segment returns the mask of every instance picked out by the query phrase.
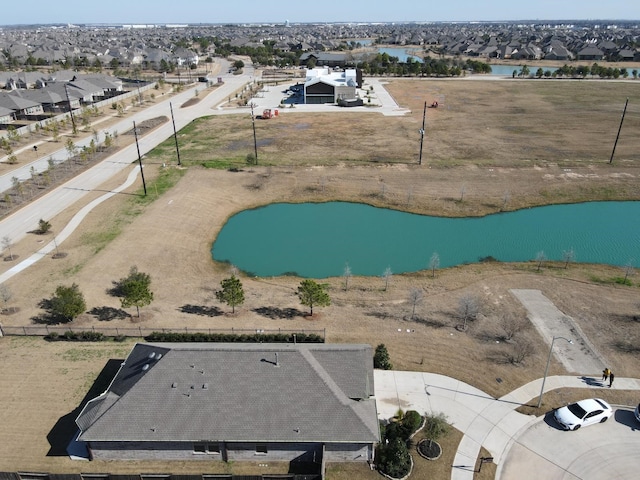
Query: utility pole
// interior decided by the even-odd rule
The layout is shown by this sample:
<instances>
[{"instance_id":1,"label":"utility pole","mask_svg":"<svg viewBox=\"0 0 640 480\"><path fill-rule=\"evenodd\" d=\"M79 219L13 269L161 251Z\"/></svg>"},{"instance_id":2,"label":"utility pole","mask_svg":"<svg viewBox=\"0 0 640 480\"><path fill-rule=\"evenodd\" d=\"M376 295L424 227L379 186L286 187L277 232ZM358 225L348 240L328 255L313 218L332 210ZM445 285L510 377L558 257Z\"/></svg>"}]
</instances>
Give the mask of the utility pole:
<instances>
[{"instance_id":1,"label":"utility pole","mask_svg":"<svg viewBox=\"0 0 640 480\"><path fill-rule=\"evenodd\" d=\"M424 140L425 130L426 116L427 102L425 101L424 105L423 116L422 127L419 132L421 137L420 142L419 163L420 166L422 163L423 144Z\"/></svg>"},{"instance_id":2,"label":"utility pole","mask_svg":"<svg viewBox=\"0 0 640 480\"><path fill-rule=\"evenodd\" d=\"M175 144L177 155L177 163L179 167L181 163L179 148L175 123L173 111L172 107L172 103L170 101L170 108L173 127Z\"/></svg>"},{"instance_id":3,"label":"utility pole","mask_svg":"<svg viewBox=\"0 0 640 480\"><path fill-rule=\"evenodd\" d=\"M72 132L74 136L77 131L77 127L75 122L75 118L73 112L73 110L71 104L67 86L67 83L64 83L64 87L68 104L69 108L70 117L72 122Z\"/></svg>"},{"instance_id":4,"label":"utility pole","mask_svg":"<svg viewBox=\"0 0 640 480\"><path fill-rule=\"evenodd\" d=\"M255 104L251 103L251 114L253 131L254 145L255 163L258 164L258 159L257 142L255 124L254 105Z\"/></svg>"},{"instance_id":5,"label":"utility pole","mask_svg":"<svg viewBox=\"0 0 640 480\"><path fill-rule=\"evenodd\" d=\"M619 127L615 141L610 159L609 164L612 164L614 157L615 151L621 131L626 112L629 99L628 97L627 97L623 111Z\"/></svg>"},{"instance_id":6,"label":"utility pole","mask_svg":"<svg viewBox=\"0 0 640 480\"><path fill-rule=\"evenodd\" d=\"M133 126L136 145L138 156L139 167L140 169L144 192L145 196L147 195L146 183L145 181L142 163L141 161L141 157L138 140L137 130L136 125L134 120L133 122Z\"/></svg>"}]
</instances>

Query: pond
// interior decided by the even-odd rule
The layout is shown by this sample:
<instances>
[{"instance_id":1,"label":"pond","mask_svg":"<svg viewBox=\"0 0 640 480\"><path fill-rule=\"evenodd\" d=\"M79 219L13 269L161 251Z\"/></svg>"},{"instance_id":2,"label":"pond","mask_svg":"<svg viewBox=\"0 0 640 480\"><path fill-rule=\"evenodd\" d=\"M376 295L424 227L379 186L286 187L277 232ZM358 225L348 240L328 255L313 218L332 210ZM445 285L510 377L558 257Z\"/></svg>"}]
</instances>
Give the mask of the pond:
<instances>
[{"instance_id":1,"label":"pond","mask_svg":"<svg viewBox=\"0 0 640 480\"><path fill-rule=\"evenodd\" d=\"M354 203L340 202L326 203L274 204L236 214L225 224L212 247L213 260L231 263L244 271L260 276L276 276L284 274L296 274L303 277L320 278L342 275L347 263L354 275L380 276L388 266L395 273L410 272L426 269L434 252L438 254L441 268L476 262L489 256L501 261L526 261L534 259L540 251L550 260L562 260L564 251L573 250L578 262L623 265L640 259L640 202L594 202L540 207L476 218L448 218L419 215Z\"/></svg>"},{"instance_id":2,"label":"pond","mask_svg":"<svg viewBox=\"0 0 640 480\"><path fill-rule=\"evenodd\" d=\"M404 48L390 47L384 47L382 48L378 48L378 53L383 54L385 53L390 56L397 57L399 60L399 62L405 63L410 56L414 61L422 63L423 61L422 57L423 53L419 50L408 50Z\"/></svg>"}]
</instances>

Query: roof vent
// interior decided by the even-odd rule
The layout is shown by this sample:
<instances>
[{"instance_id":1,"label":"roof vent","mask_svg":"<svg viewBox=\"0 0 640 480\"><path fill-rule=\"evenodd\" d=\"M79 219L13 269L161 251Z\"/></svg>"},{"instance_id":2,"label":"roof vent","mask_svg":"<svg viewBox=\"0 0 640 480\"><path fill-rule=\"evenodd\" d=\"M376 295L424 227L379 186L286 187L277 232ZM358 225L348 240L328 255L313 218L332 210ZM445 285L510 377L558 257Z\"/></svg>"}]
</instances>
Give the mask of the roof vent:
<instances>
[{"instance_id":1,"label":"roof vent","mask_svg":"<svg viewBox=\"0 0 640 480\"><path fill-rule=\"evenodd\" d=\"M172 388L175 388L173 389L177 388L178 384L177 386L177 382L173 382L172 384Z\"/></svg>"},{"instance_id":2,"label":"roof vent","mask_svg":"<svg viewBox=\"0 0 640 480\"><path fill-rule=\"evenodd\" d=\"M203 389L206 390L207 390L209 386L208 383L204 383L202 386Z\"/></svg>"},{"instance_id":3,"label":"roof vent","mask_svg":"<svg viewBox=\"0 0 640 480\"><path fill-rule=\"evenodd\" d=\"M143 365L142 369L143 371L147 371L150 367L150 365L148 364L144 364L146 365Z\"/></svg>"}]
</instances>

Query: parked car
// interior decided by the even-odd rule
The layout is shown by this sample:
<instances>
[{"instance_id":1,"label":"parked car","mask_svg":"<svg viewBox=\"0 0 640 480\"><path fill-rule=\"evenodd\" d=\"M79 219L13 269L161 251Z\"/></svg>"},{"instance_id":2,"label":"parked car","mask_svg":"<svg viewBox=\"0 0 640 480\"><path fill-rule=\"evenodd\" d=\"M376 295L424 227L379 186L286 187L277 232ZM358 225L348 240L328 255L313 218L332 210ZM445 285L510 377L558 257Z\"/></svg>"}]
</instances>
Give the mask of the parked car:
<instances>
[{"instance_id":1,"label":"parked car","mask_svg":"<svg viewBox=\"0 0 640 480\"><path fill-rule=\"evenodd\" d=\"M554 413L554 418L564 430L577 430L582 426L586 426L598 423L604 423L613 413L611 406L605 400L595 398L593 399L586 399L557 409Z\"/></svg>"},{"instance_id":2,"label":"parked car","mask_svg":"<svg viewBox=\"0 0 640 480\"><path fill-rule=\"evenodd\" d=\"M640 405L639 403L634 412L635 417L638 422L640 422Z\"/></svg>"}]
</instances>

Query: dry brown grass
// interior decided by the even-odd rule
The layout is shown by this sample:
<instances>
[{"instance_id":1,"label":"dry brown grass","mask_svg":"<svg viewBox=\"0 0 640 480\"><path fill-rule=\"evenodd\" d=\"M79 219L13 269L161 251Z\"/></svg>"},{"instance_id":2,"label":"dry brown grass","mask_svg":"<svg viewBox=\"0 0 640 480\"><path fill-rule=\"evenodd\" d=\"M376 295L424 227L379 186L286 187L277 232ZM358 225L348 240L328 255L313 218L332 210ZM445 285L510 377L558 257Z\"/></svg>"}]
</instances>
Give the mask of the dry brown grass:
<instances>
[{"instance_id":1,"label":"dry brown grass","mask_svg":"<svg viewBox=\"0 0 640 480\"><path fill-rule=\"evenodd\" d=\"M239 173L191 167L176 187L146 207L131 207L129 195L120 195L99 206L61 247L68 255L60 260L45 258L6 283L15 295L9 305L20 312L2 318L4 325L28 325L39 312L38 301L51 295L57 285L78 283L90 308L120 304L105 291L133 265L152 276L155 300L143 313L144 327L264 328L307 329L326 328L328 342L386 343L396 369L437 372L457 378L498 397L542 375L548 347L533 328L519 334L533 343L536 352L518 366L504 362L505 342L498 343L498 319L505 313L523 317L527 313L509 292L510 288L538 288L578 323L609 361L618 376L637 376L638 352L620 351L615 342L637 336L636 308L638 288L593 282L594 276L604 280L620 275L615 267L574 264L567 271L551 264L539 272L530 264L476 264L441 270L433 280L427 272L394 276L387 292L380 278L353 278L348 293L343 290L340 278L327 279L333 303L313 317L267 318L256 310L262 306L303 310L294 294L299 278L243 278L247 301L235 315L199 316L181 311L183 305L219 306L212 294L227 273L227 267L211 261L210 246L228 217L241 210L274 202L349 200L418 212L457 216L486 214L502 209L505 189L512 192L506 209L556 202L596 199L638 199L637 166L640 138L628 138L638 114L632 108L615 166L592 162L596 157L608 159L609 145L593 143L593 126L573 132L579 139L559 137L556 147L569 155L568 160L548 151L546 136L538 130L541 123L561 133L564 125L578 120L602 124L610 115L619 121L618 95L639 97L626 83L513 82L435 81L393 80L390 89L399 101L415 111L408 119L349 113L334 116L293 114L259 124L260 139L273 139L261 148L260 167L244 167L244 158L252 149L250 125L245 117L216 116L195 125L196 135L182 134L184 158L191 163L214 160L243 166ZM15 434L9 444L0 437L0 462L25 469L69 470L63 457L46 457L46 436L60 418L75 409L108 359L124 357L128 345L42 347L29 339L2 339L0 355L19 366L0 372L3 435ZM429 112L429 166L405 165L416 160L422 99L445 95L438 112ZM455 329L458 322L453 315L459 296L470 292L483 298L483 316L464 334ZM531 109L525 112L535 136L506 128L525 117L506 111L531 94L523 86L532 85ZM581 96L581 88L608 102L580 100L584 110L567 113L556 88ZM73 327L132 326L130 318L101 322L87 313L72 323ZM420 322L410 321L407 294L411 287L423 288L426 299L417 312ZM12 249L22 260L41 247L41 238L27 237ZM488 125L495 141L509 135L510 149L495 149L486 165L491 148L478 126ZM72 361L53 348L76 349L96 358ZM56 231L82 206L75 205L51 221ZM146 166L145 175L150 181L160 169L162 153ZM590 145L591 156L571 152L582 143ZM125 171L102 187L111 189L126 177ZM549 374L567 373L554 360ZM475 158L469 146L477 141L479 154ZM466 185L465 201L458 201L462 184ZM10 262L0 262L2 272L14 265ZM119 472L131 467L128 463L116 465ZM97 469L114 470L114 465L98 465ZM600 112L586 115L589 105ZM89 193L87 202L103 192Z\"/></svg>"}]
</instances>

